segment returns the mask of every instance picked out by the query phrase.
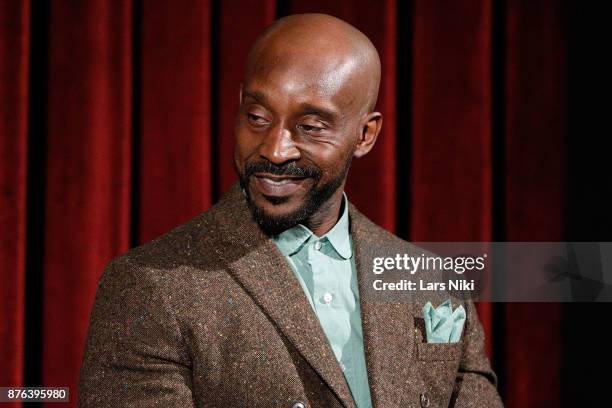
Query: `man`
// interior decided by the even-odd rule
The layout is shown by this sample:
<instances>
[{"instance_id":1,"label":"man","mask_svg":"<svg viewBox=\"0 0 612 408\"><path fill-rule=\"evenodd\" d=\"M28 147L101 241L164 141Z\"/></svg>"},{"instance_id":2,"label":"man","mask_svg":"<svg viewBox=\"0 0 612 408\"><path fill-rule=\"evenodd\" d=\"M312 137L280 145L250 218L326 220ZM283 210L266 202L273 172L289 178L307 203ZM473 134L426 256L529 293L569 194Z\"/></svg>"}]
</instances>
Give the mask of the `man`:
<instances>
[{"instance_id":1,"label":"man","mask_svg":"<svg viewBox=\"0 0 612 408\"><path fill-rule=\"evenodd\" d=\"M374 47L362 33L341 20L318 13L285 17L263 32L249 54L236 124L235 164L240 180L215 207L153 241L116 258L106 267L95 301L81 377L79 406L184 407L438 407L501 407L495 387L495 377L483 352L483 334L472 302L464 302L468 317L460 342L441 344L427 343L421 328L423 301L376 301L365 297L365 284L372 257L395 253L415 253L415 248L373 224L346 200L343 190L351 161L370 152L382 127L382 115L374 111L380 78L380 60Z\"/></svg>"}]
</instances>

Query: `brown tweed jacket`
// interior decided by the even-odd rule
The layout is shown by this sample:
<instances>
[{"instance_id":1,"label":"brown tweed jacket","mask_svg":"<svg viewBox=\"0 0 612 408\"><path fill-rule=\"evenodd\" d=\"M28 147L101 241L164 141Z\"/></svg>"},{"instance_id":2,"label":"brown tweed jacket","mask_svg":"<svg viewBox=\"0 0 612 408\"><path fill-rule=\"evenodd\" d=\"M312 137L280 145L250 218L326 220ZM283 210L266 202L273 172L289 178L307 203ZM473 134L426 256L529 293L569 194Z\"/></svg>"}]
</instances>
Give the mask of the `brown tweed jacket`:
<instances>
[{"instance_id":1,"label":"brown tweed jacket","mask_svg":"<svg viewBox=\"0 0 612 408\"><path fill-rule=\"evenodd\" d=\"M289 265L271 240L263 234L251 217L241 190L236 184L214 207L149 243L131 250L109 262L101 279L92 313L81 375L78 403L82 407L355 407L350 391L322 329ZM369 301L362 295L362 321L368 373L374 407L502 407L495 385L496 378L483 351L483 332L472 302L466 302L467 320L460 342L449 344L427 344L424 339L421 314L423 299L411 302ZM373 224L351 204L349 215L360 288L363 292L371 257L414 251L414 247Z\"/></svg>"}]
</instances>

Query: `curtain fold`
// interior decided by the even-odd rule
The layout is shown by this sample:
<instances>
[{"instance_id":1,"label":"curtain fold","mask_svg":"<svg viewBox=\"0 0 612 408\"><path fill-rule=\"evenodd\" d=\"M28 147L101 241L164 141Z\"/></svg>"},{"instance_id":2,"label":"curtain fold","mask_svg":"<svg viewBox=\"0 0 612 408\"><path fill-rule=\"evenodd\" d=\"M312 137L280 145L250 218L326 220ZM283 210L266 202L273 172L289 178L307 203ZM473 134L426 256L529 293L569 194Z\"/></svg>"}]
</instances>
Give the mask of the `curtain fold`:
<instances>
[{"instance_id":1,"label":"curtain fold","mask_svg":"<svg viewBox=\"0 0 612 408\"><path fill-rule=\"evenodd\" d=\"M536 2L522 1L506 2L504 13L505 18L504 93L502 98L504 109L503 130L504 138L505 218L504 223L505 239L509 241L562 241L564 237L564 204L565 111L565 33L558 28L565 26L565 5L551 0ZM523 303L519 304L506 304L503 319L507 338L504 355L499 357L505 362L505 384L506 404L512 407L535 406L560 406L561 402L561 339L562 317L560 304Z\"/></svg>"},{"instance_id":2,"label":"curtain fold","mask_svg":"<svg viewBox=\"0 0 612 408\"><path fill-rule=\"evenodd\" d=\"M0 367L0 385L22 385L24 372L25 290L27 194L28 106L29 41L30 5L29 1L18 2L0 2L0 9Z\"/></svg>"},{"instance_id":3,"label":"curtain fold","mask_svg":"<svg viewBox=\"0 0 612 408\"><path fill-rule=\"evenodd\" d=\"M178 2L142 2L141 31L135 34L141 57L139 74L141 79L137 103L141 110L138 114L140 149L137 153L139 164L137 168L139 191L134 192L137 201L139 242L146 242L193 217L212 203L212 145L210 129L211 48L211 1L190 0Z\"/></svg>"},{"instance_id":4,"label":"curtain fold","mask_svg":"<svg viewBox=\"0 0 612 408\"><path fill-rule=\"evenodd\" d=\"M108 260L129 247L131 173L132 87L132 6L129 1L113 2L99 0L87 2L74 1L50 2L48 46L47 152L44 240L44 262L42 383L46 386L69 386L74 402L89 314L99 277Z\"/></svg>"}]
</instances>

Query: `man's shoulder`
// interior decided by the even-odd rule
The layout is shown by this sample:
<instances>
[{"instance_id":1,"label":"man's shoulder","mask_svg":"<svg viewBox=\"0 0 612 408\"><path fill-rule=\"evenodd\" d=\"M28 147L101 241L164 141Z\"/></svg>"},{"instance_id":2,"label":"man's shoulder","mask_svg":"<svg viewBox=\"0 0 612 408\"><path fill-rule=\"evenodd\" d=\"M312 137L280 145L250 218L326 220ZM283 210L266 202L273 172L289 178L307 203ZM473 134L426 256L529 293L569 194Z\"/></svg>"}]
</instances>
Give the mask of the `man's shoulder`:
<instances>
[{"instance_id":1,"label":"man's shoulder","mask_svg":"<svg viewBox=\"0 0 612 408\"><path fill-rule=\"evenodd\" d=\"M210 222L210 218L206 211L199 214L187 221L158 236L150 241L131 248L124 253L115 258L114 261L120 263L131 263L135 264L146 263L152 266L163 267L172 267L179 263L183 263L192 256L194 250L198 243L203 241L213 225Z\"/></svg>"},{"instance_id":2,"label":"man's shoulder","mask_svg":"<svg viewBox=\"0 0 612 408\"><path fill-rule=\"evenodd\" d=\"M416 253L422 251L422 249L411 243L401 238L377 224L362 213L357 208L354 204L349 203L349 211L351 226L351 231L353 238L364 241L360 243L371 247L375 247L378 251L383 252L412 253Z\"/></svg>"},{"instance_id":3,"label":"man's shoulder","mask_svg":"<svg viewBox=\"0 0 612 408\"><path fill-rule=\"evenodd\" d=\"M205 271L220 269L218 257L219 248L231 245L228 241L227 234L227 218L231 216L233 209L231 202L222 199L221 201L209 209L198 214L187 221L177 226L148 242L132 248L111 260L110 265L117 269L133 269L155 271L159 273L163 271L185 269L194 269Z\"/></svg>"}]
</instances>

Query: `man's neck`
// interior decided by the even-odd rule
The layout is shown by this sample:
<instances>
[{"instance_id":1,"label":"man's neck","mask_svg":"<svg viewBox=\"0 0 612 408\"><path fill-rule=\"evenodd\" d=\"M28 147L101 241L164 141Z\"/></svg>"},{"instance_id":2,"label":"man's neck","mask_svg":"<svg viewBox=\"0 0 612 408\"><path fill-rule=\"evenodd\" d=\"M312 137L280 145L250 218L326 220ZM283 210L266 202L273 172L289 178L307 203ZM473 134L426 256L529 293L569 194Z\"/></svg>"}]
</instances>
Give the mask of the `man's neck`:
<instances>
[{"instance_id":1,"label":"man's neck","mask_svg":"<svg viewBox=\"0 0 612 408\"><path fill-rule=\"evenodd\" d=\"M311 230L316 236L320 237L324 235L334 227L341 215L343 196L343 189L339 188L319 209L313 216L309 218L305 224L305 226Z\"/></svg>"}]
</instances>

